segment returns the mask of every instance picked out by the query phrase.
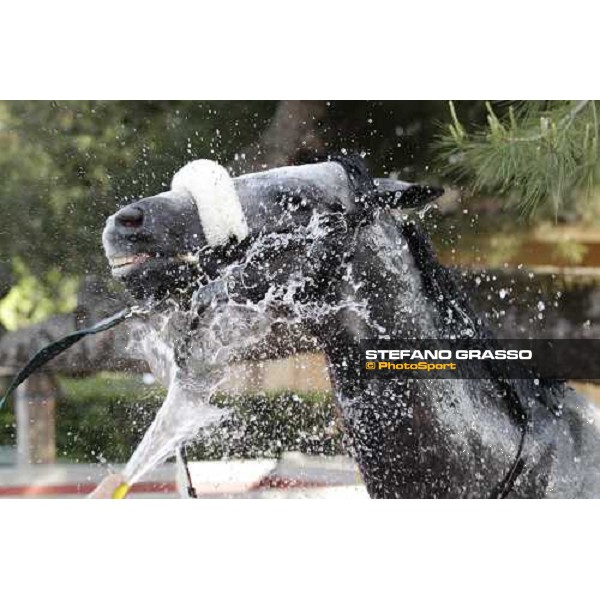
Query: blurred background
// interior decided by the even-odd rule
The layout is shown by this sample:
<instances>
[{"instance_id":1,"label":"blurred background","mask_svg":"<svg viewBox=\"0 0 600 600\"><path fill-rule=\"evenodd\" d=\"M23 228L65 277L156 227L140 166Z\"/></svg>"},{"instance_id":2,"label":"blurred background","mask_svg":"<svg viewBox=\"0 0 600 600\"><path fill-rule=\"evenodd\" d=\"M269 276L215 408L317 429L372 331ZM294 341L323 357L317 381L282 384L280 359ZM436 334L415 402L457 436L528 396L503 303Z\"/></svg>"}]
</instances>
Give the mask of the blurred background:
<instances>
[{"instance_id":1,"label":"blurred background","mask_svg":"<svg viewBox=\"0 0 600 600\"><path fill-rule=\"evenodd\" d=\"M63 102L0 101L0 388L42 345L121 308L128 300L110 278L99 240L106 217L130 200L167 190L173 173L190 159L211 158L227 166L234 175L277 166L314 161L340 151L361 152L374 175L444 185L447 191L435 206L417 215L433 239L439 256L472 290L475 304L501 336L600 337L600 211L597 101L520 102L516 101L215 101ZM75 346L23 386L0 412L0 496L52 496L84 493L108 467L128 460L165 395L144 364L125 354L126 332L115 330ZM323 356L301 355L292 359L249 365L215 400L233 409L226 426L200 440L191 453L194 459L276 459L291 451L316 456L339 456L348 453L332 402ZM168 476L145 491L172 491ZM586 395L597 397L596 382L576 384Z\"/></svg>"}]
</instances>

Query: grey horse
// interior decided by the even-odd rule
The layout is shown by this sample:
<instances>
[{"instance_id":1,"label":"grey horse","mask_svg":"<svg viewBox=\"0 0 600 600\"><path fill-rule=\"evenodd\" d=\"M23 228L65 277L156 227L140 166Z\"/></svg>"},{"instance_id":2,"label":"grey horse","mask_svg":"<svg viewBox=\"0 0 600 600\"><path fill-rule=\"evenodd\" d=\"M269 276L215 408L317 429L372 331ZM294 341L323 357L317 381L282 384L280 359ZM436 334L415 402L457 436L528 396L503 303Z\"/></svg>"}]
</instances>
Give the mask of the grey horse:
<instances>
[{"instance_id":1,"label":"grey horse","mask_svg":"<svg viewBox=\"0 0 600 600\"><path fill-rule=\"evenodd\" d=\"M487 498L598 497L600 493L600 440L597 409L562 381L512 380L495 371L474 380L411 378L378 379L365 377L358 356L361 339L492 338L479 317L473 313L465 293L449 272L438 263L429 241L409 212L435 199L441 190L388 179L372 179L359 158L340 156L323 163L286 167L231 178L223 168L209 161L195 161L176 174L170 191L128 204L108 219L102 239L113 276L122 281L134 296L177 307L176 312L192 315L214 302L261 303L268 296L283 316L267 342L251 350L247 357L283 356L308 347L322 350L327 356L335 400L369 494L377 498ZM188 341L200 333L192 327L180 335Z\"/></svg>"}]
</instances>

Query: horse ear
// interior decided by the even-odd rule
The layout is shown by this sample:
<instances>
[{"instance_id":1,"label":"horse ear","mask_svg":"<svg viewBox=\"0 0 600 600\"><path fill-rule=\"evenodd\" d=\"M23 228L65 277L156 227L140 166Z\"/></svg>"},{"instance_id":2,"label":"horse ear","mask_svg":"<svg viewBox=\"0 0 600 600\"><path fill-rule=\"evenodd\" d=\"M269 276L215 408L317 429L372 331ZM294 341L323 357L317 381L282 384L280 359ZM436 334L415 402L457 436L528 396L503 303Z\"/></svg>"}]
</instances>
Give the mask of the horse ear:
<instances>
[{"instance_id":1,"label":"horse ear","mask_svg":"<svg viewBox=\"0 0 600 600\"><path fill-rule=\"evenodd\" d=\"M443 188L436 187L425 185L413 184L397 180L389 179L374 179L375 188L368 195L367 202L375 204L380 207L399 208L418 208L440 197L444 192Z\"/></svg>"}]
</instances>

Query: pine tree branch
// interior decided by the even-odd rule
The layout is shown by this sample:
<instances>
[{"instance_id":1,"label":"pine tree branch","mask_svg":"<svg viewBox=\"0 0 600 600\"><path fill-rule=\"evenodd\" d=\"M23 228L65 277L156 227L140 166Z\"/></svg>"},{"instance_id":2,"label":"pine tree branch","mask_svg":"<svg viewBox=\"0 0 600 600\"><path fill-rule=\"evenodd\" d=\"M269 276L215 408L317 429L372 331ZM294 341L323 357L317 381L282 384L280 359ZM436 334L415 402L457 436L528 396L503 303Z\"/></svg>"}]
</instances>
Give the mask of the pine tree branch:
<instances>
[{"instance_id":1,"label":"pine tree branch","mask_svg":"<svg viewBox=\"0 0 600 600\"><path fill-rule=\"evenodd\" d=\"M454 105L450 104L451 123L437 144L442 160L441 171L471 185L474 191L485 191L516 198L521 211L530 215L544 205L551 207L555 216L562 210L577 211L582 200L582 190L589 192L598 182L600 174L599 143L600 134L595 101L582 100L575 103L564 101L545 104L529 103L509 106L507 117L499 118L491 104L487 103L487 127L468 132L459 120Z\"/></svg>"}]
</instances>

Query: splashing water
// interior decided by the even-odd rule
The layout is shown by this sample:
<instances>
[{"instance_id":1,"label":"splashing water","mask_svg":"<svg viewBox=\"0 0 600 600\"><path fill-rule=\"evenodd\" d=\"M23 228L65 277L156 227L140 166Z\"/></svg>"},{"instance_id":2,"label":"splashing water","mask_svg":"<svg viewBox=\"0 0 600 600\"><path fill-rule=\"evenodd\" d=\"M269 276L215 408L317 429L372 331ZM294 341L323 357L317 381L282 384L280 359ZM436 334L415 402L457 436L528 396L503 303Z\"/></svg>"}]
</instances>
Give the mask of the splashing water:
<instances>
[{"instance_id":1,"label":"splashing water","mask_svg":"<svg viewBox=\"0 0 600 600\"><path fill-rule=\"evenodd\" d=\"M130 486L145 474L164 462L174 455L178 447L195 437L201 428L205 428L220 422L227 412L211 405L208 401L220 379L218 370L213 370L210 375L201 382L190 382L178 370L169 388L166 398L140 444L129 461L123 473L124 478Z\"/></svg>"},{"instance_id":2,"label":"splashing water","mask_svg":"<svg viewBox=\"0 0 600 600\"><path fill-rule=\"evenodd\" d=\"M168 389L166 399L123 472L124 479L130 485L173 456L181 446L195 439L201 430L215 426L228 415L228 411L210 404L210 400L228 375L228 363L246 349L260 343L272 331L275 324L295 325L308 319L319 320L327 313L349 308L362 312L366 307L343 298L338 305L329 305L313 302L299 302L297 298L308 281L307 275L298 271L283 283L270 285L262 300L253 303L247 299L243 304L230 298L225 304L210 307L202 314L189 348L185 349L187 355L185 370L176 364L174 349L182 334L189 330L191 314L176 309L155 317L159 322L140 324L132 333L132 354L148 362L153 373ZM231 266L224 272L224 279L232 275L235 270L262 259L260 252L291 243L296 235L305 240L308 234L316 244L330 231L314 218L304 231L264 236L249 250L243 263Z\"/></svg>"},{"instance_id":3,"label":"splashing water","mask_svg":"<svg viewBox=\"0 0 600 600\"><path fill-rule=\"evenodd\" d=\"M260 340L268 330L270 321L264 311L258 312L257 307L246 307L231 303L223 307L208 311L202 320L197 338L189 349L188 364L184 370L176 365L172 340L178 334L181 323L174 323L182 314L162 315L159 327L141 325L134 331L135 353L146 359L156 377L168 387L167 395L154 420L126 466L123 475L126 482L131 485L175 454L178 448L195 438L201 430L214 426L228 415L228 411L210 404L211 399L227 375L227 363L232 353Z\"/></svg>"},{"instance_id":4,"label":"splashing water","mask_svg":"<svg viewBox=\"0 0 600 600\"><path fill-rule=\"evenodd\" d=\"M123 474L125 481L130 485L141 479L144 475L170 458L181 444L194 438L200 429L218 423L227 413L209 405L208 400L221 379L222 371L214 367L206 370L206 377L197 381L193 381L177 367L174 355L173 345L169 343L166 336L168 317L164 316L156 329L146 324L139 325L132 330L131 354L144 358L148 363L152 372L168 389L167 395L154 420L127 464Z\"/></svg>"}]
</instances>

